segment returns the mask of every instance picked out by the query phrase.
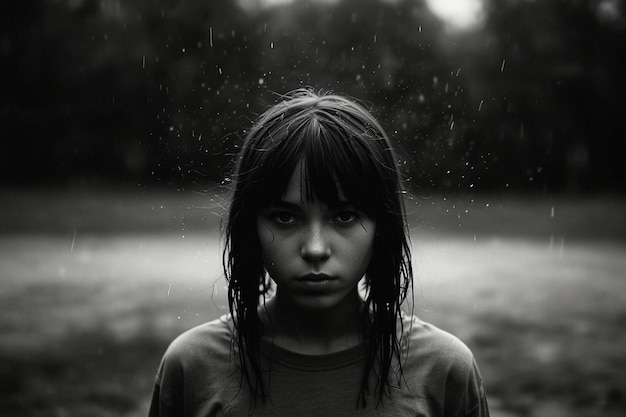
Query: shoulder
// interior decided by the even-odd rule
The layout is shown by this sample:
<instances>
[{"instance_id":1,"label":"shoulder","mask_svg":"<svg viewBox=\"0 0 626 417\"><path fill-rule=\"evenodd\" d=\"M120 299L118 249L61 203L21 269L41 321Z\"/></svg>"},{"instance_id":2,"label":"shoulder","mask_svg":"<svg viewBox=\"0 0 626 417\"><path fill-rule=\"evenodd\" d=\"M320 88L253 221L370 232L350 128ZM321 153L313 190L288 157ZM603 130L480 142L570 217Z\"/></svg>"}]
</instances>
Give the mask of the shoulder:
<instances>
[{"instance_id":1,"label":"shoulder","mask_svg":"<svg viewBox=\"0 0 626 417\"><path fill-rule=\"evenodd\" d=\"M473 354L466 344L455 336L433 325L413 316L403 318L403 336L401 340L401 348L403 356L402 370L406 382L412 392L434 400L439 415L489 416L487 402L480 373Z\"/></svg>"},{"instance_id":2,"label":"shoulder","mask_svg":"<svg viewBox=\"0 0 626 417\"><path fill-rule=\"evenodd\" d=\"M197 399L209 397L220 390L224 383L226 377L233 374L233 365L231 360L233 356L233 325L231 317L226 315L217 319L195 327L181 334L170 344L162 358L156 377L154 407L158 406L163 410L171 410L164 415L183 415L182 410L192 409L197 406Z\"/></svg>"},{"instance_id":3,"label":"shoulder","mask_svg":"<svg viewBox=\"0 0 626 417\"><path fill-rule=\"evenodd\" d=\"M164 363L176 366L176 364L187 367L197 365L198 362L205 361L209 359L216 360L226 357L230 357L232 351L233 335L233 323L230 315L225 315L217 319L203 324L193 328L181 334L170 344L165 353L163 359Z\"/></svg>"},{"instance_id":4,"label":"shoulder","mask_svg":"<svg viewBox=\"0 0 626 417\"><path fill-rule=\"evenodd\" d=\"M448 383L455 381L459 384L465 384L471 379L480 379L473 354L466 344L454 335L416 317L410 316L403 319L403 335L400 342L403 369L407 370L407 376L412 374L418 377L426 377L430 380L435 380Z\"/></svg>"},{"instance_id":5,"label":"shoulder","mask_svg":"<svg viewBox=\"0 0 626 417\"><path fill-rule=\"evenodd\" d=\"M432 324L424 321L415 316L407 316L403 318L402 328L403 334L401 341L401 348L409 357L413 356L417 356L423 359L428 359L443 363L471 366L474 360L471 350L457 337L448 332L443 330Z\"/></svg>"}]
</instances>

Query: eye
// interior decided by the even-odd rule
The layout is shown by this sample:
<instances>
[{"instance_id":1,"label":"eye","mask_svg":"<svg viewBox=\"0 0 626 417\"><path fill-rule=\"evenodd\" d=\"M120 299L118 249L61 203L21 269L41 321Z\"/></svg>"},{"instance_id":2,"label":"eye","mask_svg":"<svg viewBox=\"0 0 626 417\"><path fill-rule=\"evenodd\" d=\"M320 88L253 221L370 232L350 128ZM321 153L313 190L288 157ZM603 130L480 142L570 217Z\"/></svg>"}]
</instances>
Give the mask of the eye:
<instances>
[{"instance_id":1,"label":"eye","mask_svg":"<svg viewBox=\"0 0 626 417\"><path fill-rule=\"evenodd\" d=\"M357 220L358 218L357 214L355 212L351 211L343 211L336 213L333 217L333 222L343 224L349 224Z\"/></svg>"},{"instance_id":2,"label":"eye","mask_svg":"<svg viewBox=\"0 0 626 417\"><path fill-rule=\"evenodd\" d=\"M297 222L297 220L295 216L288 212L277 212L272 215L272 218L277 224L282 225L289 225Z\"/></svg>"}]
</instances>

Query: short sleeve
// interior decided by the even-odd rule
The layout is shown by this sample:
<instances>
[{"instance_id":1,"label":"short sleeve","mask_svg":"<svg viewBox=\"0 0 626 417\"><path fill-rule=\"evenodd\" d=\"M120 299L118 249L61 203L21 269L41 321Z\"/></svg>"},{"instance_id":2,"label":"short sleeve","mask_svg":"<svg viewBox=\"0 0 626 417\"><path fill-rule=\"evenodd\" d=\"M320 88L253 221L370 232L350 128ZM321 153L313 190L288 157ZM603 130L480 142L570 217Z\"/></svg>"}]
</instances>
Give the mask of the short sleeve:
<instances>
[{"instance_id":1,"label":"short sleeve","mask_svg":"<svg viewBox=\"0 0 626 417\"><path fill-rule=\"evenodd\" d=\"M409 385L409 391L419 407L424 407L423 415L449 417L489 417L488 405L481 375L474 357L471 351L461 340L429 323L414 318L406 327L408 330L405 336L408 342L406 346L407 358L404 375L405 379Z\"/></svg>"},{"instance_id":2,"label":"short sleeve","mask_svg":"<svg viewBox=\"0 0 626 417\"><path fill-rule=\"evenodd\" d=\"M158 370L154 387L148 417L171 417L183 415L183 378L181 369L176 364L175 358L171 358L166 352L161 362Z\"/></svg>"},{"instance_id":3,"label":"short sleeve","mask_svg":"<svg viewBox=\"0 0 626 417\"><path fill-rule=\"evenodd\" d=\"M181 334L168 347L160 363L157 373L149 413L149 417L200 416L212 415L207 410L220 409L231 398L235 396L239 389L238 378L232 379L230 375L238 375L233 371L231 323L226 315L216 320L200 325Z\"/></svg>"},{"instance_id":4,"label":"short sleeve","mask_svg":"<svg viewBox=\"0 0 626 417\"><path fill-rule=\"evenodd\" d=\"M489 417L489 412L486 393L483 385L482 378L475 360L472 360L472 369L468 376L466 412L465 417Z\"/></svg>"}]
</instances>

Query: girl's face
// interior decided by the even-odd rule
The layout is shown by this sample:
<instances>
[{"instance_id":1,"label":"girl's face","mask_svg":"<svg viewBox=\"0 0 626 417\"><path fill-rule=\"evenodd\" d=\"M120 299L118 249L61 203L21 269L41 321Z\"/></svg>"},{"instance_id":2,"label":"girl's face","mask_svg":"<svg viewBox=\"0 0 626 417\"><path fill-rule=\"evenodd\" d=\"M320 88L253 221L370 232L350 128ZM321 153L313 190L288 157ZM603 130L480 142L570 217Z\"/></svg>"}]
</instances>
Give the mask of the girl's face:
<instances>
[{"instance_id":1,"label":"girl's face","mask_svg":"<svg viewBox=\"0 0 626 417\"><path fill-rule=\"evenodd\" d=\"M365 273L370 261L375 235L375 221L354 208L348 201L342 203L337 207L329 207L315 198L309 201L304 197L302 179L302 165L299 164L292 175L282 199L261 212L257 220L257 227L265 268L277 285L277 298L302 309L327 309L353 304L358 296L358 283Z\"/></svg>"}]
</instances>

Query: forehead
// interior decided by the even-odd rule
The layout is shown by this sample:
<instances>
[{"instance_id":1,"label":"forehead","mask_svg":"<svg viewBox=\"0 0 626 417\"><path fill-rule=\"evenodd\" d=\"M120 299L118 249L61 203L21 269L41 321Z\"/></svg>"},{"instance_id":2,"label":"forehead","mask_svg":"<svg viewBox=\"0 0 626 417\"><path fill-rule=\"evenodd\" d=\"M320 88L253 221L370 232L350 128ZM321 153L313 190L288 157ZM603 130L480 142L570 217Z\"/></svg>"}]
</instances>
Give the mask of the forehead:
<instances>
[{"instance_id":1,"label":"forehead","mask_svg":"<svg viewBox=\"0 0 626 417\"><path fill-rule=\"evenodd\" d=\"M281 197L282 201L296 204L307 202L316 202L321 199L325 204L333 205L339 203L343 203L349 200L341 190L341 186L335 181L331 184L327 184L322 191L320 184L314 185L313 184L308 171L305 167L304 163L300 161L295 168L286 184L285 189Z\"/></svg>"}]
</instances>

